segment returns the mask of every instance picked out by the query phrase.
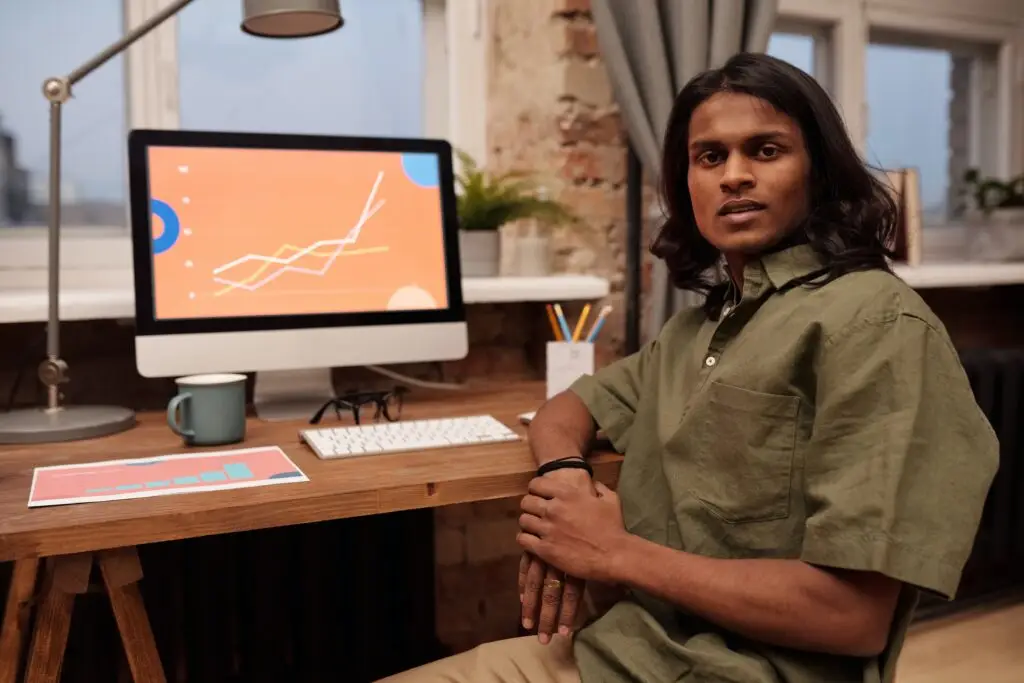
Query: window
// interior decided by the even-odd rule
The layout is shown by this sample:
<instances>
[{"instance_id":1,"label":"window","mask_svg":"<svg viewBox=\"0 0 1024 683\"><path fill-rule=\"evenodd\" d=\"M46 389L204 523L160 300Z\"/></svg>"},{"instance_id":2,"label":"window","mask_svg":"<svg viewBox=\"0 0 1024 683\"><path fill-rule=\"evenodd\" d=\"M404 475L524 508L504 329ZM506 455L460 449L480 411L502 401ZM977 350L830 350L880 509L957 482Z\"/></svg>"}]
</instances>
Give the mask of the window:
<instances>
[{"instance_id":1,"label":"window","mask_svg":"<svg viewBox=\"0 0 1024 683\"><path fill-rule=\"evenodd\" d=\"M47 223L49 156L49 106L40 89L46 78L68 73L122 34L122 0L35 0L31 2L0 2L0 101L0 233L13 227L41 227ZM124 65L120 57L113 59L74 88L72 100L63 107L62 184L63 225L69 228L116 227L123 232L126 226L125 111Z\"/></svg>"},{"instance_id":2,"label":"window","mask_svg":"<svg viewBox=\"0 0 1024 683\"><path fill-rule=\"evenodd\" d=\"M920 175L922 216L924 224L941 224L959 215L963 210L961 192L963 174L970 166L982 163L984 143L972 133L985 129L985 110L994 111L994 105L985 106L980 100L986 97L985 74L995 70L995 46L986 50L984 46L919 44L878 36L867 46L866 69L867 132L866 153L869 162L883 168L917 167Z\"/></svg>"},{"instance_id":3,"label":"window","mask_svg":"<svg viewBox=\"0 0 1024 683\"><path fill-rule=\"evenodd\" d=\"M486 89L486 20L479 0L343 0L344 26L331 34L288 42L247 36L239 28L241 3L222 0L197 1L82 81L64 110L64 207L61 287L130 290L132 279L130 240L127 233L125 138L132 127L292 132L372 136L445 137L483 160ZM11 288L42 289L47 281L45 214L48 143L47 104L40 91L44 78L68 73L121 36L124 24L138 25L168 4L167 0L38 0L31 2L0 0L0 111L0 261L0 293Z\"/></svg>"},{"instance_id":4,"label":"window","mask_svg":"<svg viewBox=\"0 0 1024 683\"><path fill-rule=\"evenodd\" d=\"M180 121L183 128L194 129L351 135L419 137L423 132L424 22L421 0L349 0L342 4L347 26L332 34L299 40L259 40L238 30L238 2L196 2L180 12L178 30Z\"/></svg>"}]
</instances>

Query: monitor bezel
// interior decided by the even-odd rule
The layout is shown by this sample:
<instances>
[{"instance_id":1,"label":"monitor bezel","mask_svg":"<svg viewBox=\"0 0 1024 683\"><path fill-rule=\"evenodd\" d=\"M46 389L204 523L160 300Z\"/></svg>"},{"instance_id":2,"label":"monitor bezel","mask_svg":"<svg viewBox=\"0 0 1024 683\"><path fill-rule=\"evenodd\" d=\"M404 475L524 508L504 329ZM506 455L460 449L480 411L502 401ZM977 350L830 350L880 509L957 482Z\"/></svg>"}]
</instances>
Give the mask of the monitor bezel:
<instances>
[{"instance_id":1,"label":"monitor bezel","mask_svg":"<svg viewBox=\"0 0 1024 683\"><path fill-rule=\"evenodd\" d=\"M135 293L136 334L140 336L179 334L248 332L253 331L465 322L458 242L458 229L451 145L446 140L210 131L134 129L128 135L128 152L131 230ZM225 148L416 153L436 153L439 164L443 238L448 306L443 309L400 311L349 312L290 315L157 319L155 313L148 152L151 147Z\"/></svg>"}]
</instances>

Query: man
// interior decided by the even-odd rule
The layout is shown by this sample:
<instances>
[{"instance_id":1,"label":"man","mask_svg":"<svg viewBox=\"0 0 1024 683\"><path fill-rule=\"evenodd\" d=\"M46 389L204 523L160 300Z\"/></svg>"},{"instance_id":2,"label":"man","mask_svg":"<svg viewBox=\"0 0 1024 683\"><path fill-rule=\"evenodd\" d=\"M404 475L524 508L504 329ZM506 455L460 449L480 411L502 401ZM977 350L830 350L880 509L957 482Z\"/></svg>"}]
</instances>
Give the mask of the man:
<instances>
[{"instance_id":1,"label":"man","mask_svg":"<svg viewBox=\"0 0 1024 683\"><path fill-rule=\"evenodd\" d=\"M894 201L857 155L827 94L804 72L765 55L738 55L721 68L699 75L680 92L667 129L662 167L667 220L652 251L666 262L677 286L709 294L704 308L680 312L639 352L584 378L540 408L530 428L530 444L540 467L522 503L519 542L525 553L520 575L524 626L538 629L539 637L494 643L396 678L397 682L571 683L888 683L920 590L953 597L998 463L998 443L978 405L945 329L923 301L889 271L887 244L898 221ZM591 480L586 458L599 429L625 457L615 493ZM617 588L622 594L607 611L574 634L585 590L596 585ZM712 287L706 273L718 262L724 266L726 284Z\"/></svg>"}]
</instances>

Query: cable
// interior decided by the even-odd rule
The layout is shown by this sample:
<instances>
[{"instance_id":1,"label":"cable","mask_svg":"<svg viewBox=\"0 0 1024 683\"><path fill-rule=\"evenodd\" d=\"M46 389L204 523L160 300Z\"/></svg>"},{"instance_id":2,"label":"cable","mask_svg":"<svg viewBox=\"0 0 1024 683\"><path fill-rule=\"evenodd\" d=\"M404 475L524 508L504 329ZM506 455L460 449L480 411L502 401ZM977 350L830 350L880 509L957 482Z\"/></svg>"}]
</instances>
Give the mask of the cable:
<instances>
[{"instance_id":1,"label":"cable","mask_svg":"<svg viewBox=\"0 0 1024 683\"><path fill-rule=\"evenodd\" d=\"M415 378L375 365L366 365L367 369L390 378L410 385L428 389L449 390L464 390L468 388L466 384L457 384L441 382L432 382Z\"/></svg>"},{"instance_id":2,"label":"cable","mask_svg":"<svg viewBox=\"0 0 1024 683\"><path fill-rule=\"evenodd\" d=\"M26 370L30 369L34 359L38 352L36 344L29 343L24 351L24 355L20 359L17 365L16 373L9 392L7 398L4 412L13 412L18 393L26 372ZM38 345L45 344L46 337L45 328L39 338Z\"/></svg>"},{"instance_id":3,"label":"cable","mask_svg":"<svg viewBox=\"0 0 1024 683\"><path fill-rule=\"evenodd\" d=\"M18 367L7 398L5 408L5 412L10 412L14 409L14 405L23 377L26 365L23 363Z\"/></svg>"}]
</instances>

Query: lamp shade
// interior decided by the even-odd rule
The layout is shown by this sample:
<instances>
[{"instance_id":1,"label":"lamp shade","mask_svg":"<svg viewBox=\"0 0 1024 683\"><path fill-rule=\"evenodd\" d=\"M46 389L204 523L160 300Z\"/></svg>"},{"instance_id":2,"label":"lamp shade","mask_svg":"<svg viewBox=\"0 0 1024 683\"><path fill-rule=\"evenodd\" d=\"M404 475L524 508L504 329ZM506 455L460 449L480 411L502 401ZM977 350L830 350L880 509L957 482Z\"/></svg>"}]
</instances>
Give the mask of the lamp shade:
<instances>
[{"instance_id":1,"label":"lamp shade","mask_svg":"<svg viewBox=\"0 0 1024 683\"><path fill-rule=\"evenodd\" d=\"M282 38L308 37L323 34L340 28L344 22L341 13L339 0L243 0L243 14L242 29L247 33L263 37Z\"/></svg>"}]
</instances>

